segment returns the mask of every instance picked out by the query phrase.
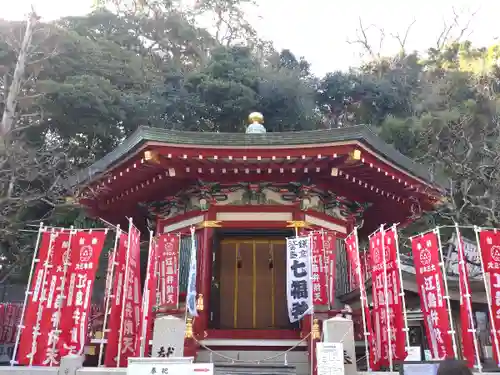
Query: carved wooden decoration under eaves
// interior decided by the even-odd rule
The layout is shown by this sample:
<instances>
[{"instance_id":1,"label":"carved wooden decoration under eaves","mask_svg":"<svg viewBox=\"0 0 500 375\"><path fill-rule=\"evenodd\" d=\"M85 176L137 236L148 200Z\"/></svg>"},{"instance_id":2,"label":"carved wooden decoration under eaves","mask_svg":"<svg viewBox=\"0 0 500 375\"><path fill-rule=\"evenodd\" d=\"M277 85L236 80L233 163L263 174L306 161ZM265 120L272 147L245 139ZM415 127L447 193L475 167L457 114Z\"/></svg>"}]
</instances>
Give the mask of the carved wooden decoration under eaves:
<instances>
[{"instance_id":1,"label":"carved wooden decoration under eaves","mask_svg":"<svg viewBox=\"0 0 500 375\"><path fill-rule=\"evenodd\" d=\"M197 184L181 191L176 196L166 197L161 201L140 203L147 208L151 217L167 219L194 210L206 210L212 205L292 205L298 203L303 210L313 210L324 213L332 217L343 220L353 217L358 221L362 220L364 211L372 204L368 203L361 203L349 200L345 197L340 196L329 190L325 191L320 189L316 186L299 183L284 183L280 184L272 182L250 183L239 183L224 185L217 183L205 183L199 180Z\"/></svg>"}]
</instances>

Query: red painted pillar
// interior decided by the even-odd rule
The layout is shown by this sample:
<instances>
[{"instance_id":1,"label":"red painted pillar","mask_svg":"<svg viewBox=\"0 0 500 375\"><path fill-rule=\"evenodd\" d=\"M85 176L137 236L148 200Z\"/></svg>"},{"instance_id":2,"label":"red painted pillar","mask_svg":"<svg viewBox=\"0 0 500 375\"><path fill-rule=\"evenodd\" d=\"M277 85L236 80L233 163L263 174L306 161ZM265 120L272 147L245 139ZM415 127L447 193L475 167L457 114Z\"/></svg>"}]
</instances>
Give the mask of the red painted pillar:
<instances>
[{"instance_id":1,"label":"red painted pillar","mask_svg":"<svg viewBox=\"0 0 500 375\"><path fill-rule=\"evenodd\" d=\"M321 340L321 332L320 321L315 317L313 318L310 314L304 317L301 323L301 337L306 337L311 332L307 340L307 349L308 353L309 365L312 370L311 375L317 375L317 367L316 344Z\"/></svg>"},{"instance_id":2,"label":"red painted pillar","mask_svg":"<svg viewBox=\"0 0 500 375\"><path fill-rule=\"evenodd\" d=\"M210 311L209 306L211 286L212 268L212 248L213 228L201 228L200 242L198 252L199 259L197 271L198 278L197 283L197 289L198 293L197 300L197 304L199 309L197 318L195 318L193 328L195 337L199 340L205 338L205 332L208 327L209 315Z\"/></svg>"}]
</instances>

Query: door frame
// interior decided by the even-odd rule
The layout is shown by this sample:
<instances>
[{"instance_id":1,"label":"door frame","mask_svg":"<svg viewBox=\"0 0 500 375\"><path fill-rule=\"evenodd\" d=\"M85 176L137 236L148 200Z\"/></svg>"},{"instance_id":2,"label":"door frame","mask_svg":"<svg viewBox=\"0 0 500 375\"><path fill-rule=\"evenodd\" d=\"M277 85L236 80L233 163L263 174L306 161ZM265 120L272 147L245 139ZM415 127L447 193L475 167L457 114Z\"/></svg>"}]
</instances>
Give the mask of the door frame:
<instances>
[{"instance_id":1,"label":"door frame","mask_svg":"<svg viewBox=\"0 0 500 375\"><path fill-rule=\"evenodd\" d=\"M209 305L209 314L208 329L220 329L220 287L218 287L220 280L220 259L221 243L230 241L243 242L246 238L251 244L256 240L266 238L262 242L268 243L272 240L282 244L286 242L286 237L294 237L294 229L230 229L218 228L214 230L212 250L212 277L210 298Z\"/></svg>"}]
</instances>

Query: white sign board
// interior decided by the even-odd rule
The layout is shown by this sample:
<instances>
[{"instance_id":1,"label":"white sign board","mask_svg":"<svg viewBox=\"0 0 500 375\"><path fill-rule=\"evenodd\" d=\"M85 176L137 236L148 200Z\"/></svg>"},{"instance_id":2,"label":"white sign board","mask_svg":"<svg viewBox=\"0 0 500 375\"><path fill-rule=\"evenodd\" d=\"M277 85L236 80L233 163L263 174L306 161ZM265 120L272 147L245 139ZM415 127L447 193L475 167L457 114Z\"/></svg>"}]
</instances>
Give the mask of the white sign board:
<instances>
[{"instance_id":1,"label":"white sign board","mask_svg":"<svg viewBox=\"0 0 500 375\"><path fill-rule=\"evenodd\" d=\"M404 360L409 361L422 361L421 348L420 346L409 346L411 347L407 347L407 358Z\"/></svg>"},{"instance_id":2,"label":"white sign board","mask_svg":"<svg viewBox=\"0 0 500 375\"><path fill-rule=\"evenodd\" d=\"M317 343L317 375L344 375L344 349L342 343Z\"/></svg>"},{"instance_id":3,"label":"white sign board","mask_svg":"<svg viewBox=\"0 0 500 375\"><path fill-rule=\"evenodd\" d=\"M129 361L127 369L127 375L214 375L214 367L213 363L186 363L193 358L186 359L184 362L182 358L129 358Z\"/></svg>"}]
</instances>

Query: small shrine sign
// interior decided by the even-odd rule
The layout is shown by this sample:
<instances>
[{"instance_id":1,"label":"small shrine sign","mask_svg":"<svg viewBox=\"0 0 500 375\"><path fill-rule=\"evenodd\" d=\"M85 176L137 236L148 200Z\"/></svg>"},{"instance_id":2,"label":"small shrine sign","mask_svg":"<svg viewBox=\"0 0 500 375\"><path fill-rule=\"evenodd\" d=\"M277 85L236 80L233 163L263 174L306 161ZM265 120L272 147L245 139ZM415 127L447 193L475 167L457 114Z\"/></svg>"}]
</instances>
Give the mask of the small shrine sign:
<instances>
[{"instance_id":1,"label":"small shrine sign","mask_svg":"<svg viewBox=\"0 0 500 375\"><path fill-rule=\"evenodd\" d=\"M173 358L129 358L129 361L127 369L127 375L214 375L214 367L213 363L192 363L193 359L192 357L175 357Z\"/></svg>"}]
</instances>

